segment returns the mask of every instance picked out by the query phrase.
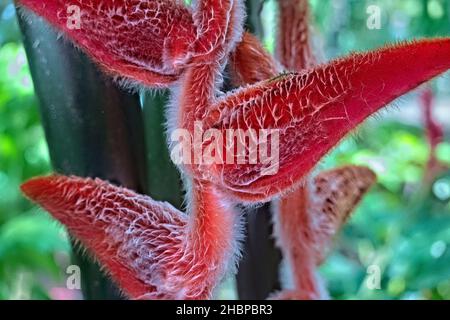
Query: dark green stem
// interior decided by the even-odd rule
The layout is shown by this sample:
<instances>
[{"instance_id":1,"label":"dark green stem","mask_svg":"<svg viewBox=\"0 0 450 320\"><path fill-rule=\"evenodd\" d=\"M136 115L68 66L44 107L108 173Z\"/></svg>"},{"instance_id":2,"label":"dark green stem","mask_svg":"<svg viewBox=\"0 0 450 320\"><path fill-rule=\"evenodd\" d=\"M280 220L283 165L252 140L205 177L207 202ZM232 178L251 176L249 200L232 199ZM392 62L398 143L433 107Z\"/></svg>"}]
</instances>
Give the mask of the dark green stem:
<instances>
[{"instance_id":1,"label":"dark green stem","mask_svg":"<svg viewBox=\"0 0 450 320\"><path fill-rule=\"evenodd\" d=\"M281 260L281 253L274 243L271 204L266 204L262 207L247 210L246 219L246 239L243 248L243 258L239 265L237 277L238 298L245 300L252 299L262 300L267 298L272 293L280 289L279 272L279 267ZM262 37L262 26L260 16L261 7L264 1L262 0L246 1L248 17L247 24L249 30L254 30L257 36Z\"/></svg>"},{"instance_id":2,"label":"dark green stem","mask_svg":"<svg viewBox=\"0 0 450 320\"><path fill-rule=\"evenodd\" d=\"M148 194L154 199L160 201L167 201L179 209L182 207L183 193L181 180L179 171L170 159L167 143L166 128L166 119L165 115L167 106L168 96L168 91L163 92L149 93L144 95L143 100L146 137L148 156Z\"/></svg>"}]
</instances>

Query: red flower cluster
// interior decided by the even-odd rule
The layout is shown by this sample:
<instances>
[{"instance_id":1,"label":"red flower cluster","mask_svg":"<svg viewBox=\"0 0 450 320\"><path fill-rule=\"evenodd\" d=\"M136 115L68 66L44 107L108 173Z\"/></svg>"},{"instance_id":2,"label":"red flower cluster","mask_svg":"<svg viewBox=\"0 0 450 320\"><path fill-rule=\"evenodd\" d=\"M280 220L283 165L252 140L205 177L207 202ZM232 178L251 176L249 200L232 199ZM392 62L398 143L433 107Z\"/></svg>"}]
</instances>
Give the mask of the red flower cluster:
<instances>
[{"instance_id":1,"label":"red flower cluster","mask_svg":"<svg viewBox=\"0 0 450 320\"><path fill-rule=\"evenodd\" d=\"M169 299L203 299L211 297L214 288L227 271L235 265L240 234L239 214L232 209L235 202L267 202L282 194L277 215L278 240L294 272L295 290L282 292L280 298L322 298L319 282L315 281L315 268L321 261L332 237L363 195L376 180L370 169L352 166L321 173L313 178L306 177L324 155L367 118L396 98L450 68L450 38L417 41L389 46L370 52L355 54L316 66L309 43L307 2L303 0L280 0L279 64L270 56L255 37L243 31L244 6L241 0L197 0L191 8L176 0L18 0L19 4L41 16L61 31L112 76L149 87L169 87L173 93L169 114L169 129L182 128L193 134L195 123L217 131L270 129L279 132L278 173L265 176L266 163L228 163L184 165L180 167L188 184L188 215L180 212L171 206L99 180L54 176L33 179L22 186L24 193L59 220L95 255L130 298ZM225 94L219 92L223 74L228 63L232 82L241 88ZM80 28L72 28L68 6L79 8ZM284 68L295 72L278 73Z\"/></svg>"}]
</instances>

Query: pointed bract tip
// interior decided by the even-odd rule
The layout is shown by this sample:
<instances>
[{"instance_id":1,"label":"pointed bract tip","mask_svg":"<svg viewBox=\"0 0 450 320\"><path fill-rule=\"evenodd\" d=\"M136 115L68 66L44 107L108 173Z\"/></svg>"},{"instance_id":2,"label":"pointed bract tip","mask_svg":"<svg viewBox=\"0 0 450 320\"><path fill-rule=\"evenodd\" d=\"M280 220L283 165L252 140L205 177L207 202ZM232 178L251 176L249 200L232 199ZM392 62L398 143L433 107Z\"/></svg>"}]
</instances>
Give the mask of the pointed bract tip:
<instances>
[{"instance_id":1,"label":"pointed bract tip","mask_svg":"<svg viewBox=\"0 0 450 320\"><path fill-rule=\"evenodd\" d=\"M21 191L31 200L37 202L44 197L54 190L56 182L62 178L53 174L52 176L39 177L33 178L23 183L20 187Z\"/></svg>"}]
</instances>

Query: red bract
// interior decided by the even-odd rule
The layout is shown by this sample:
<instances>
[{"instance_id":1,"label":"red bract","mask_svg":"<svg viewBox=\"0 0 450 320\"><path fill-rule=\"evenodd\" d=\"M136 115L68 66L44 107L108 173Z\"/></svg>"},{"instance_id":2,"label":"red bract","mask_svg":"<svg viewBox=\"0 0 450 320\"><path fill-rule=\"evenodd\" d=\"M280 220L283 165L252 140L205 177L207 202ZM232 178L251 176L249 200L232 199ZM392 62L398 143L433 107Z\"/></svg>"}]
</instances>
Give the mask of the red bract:
<instances>
[{"instance_id":1,"label":"red bract","mask_svg":"<svg viewBox=\"0 0 450 320\"><path fill-rule=\"evenodd\" d=\"M279 134L279 169L276 175L263 175L265 168L261 163L244 165L240 164L217 164L214 171L215 182L235 198L247 201L264 201L295 186L317 163L320 159L344 137L364 120L401 95L450 68L450 39L424 40L384 47L373 52L354 54L311 69L305 72L288 74L241 89L227 96L214 106L207 121L210 127L220 129L225 136L226 130L242 129L246 130L275 129Z\"/></svg>"},{"instance_id":2,"label":"red bract","mask_svg":"<svg viewBox=\"0 0 450 320\"><path fill-rule=\"evenodd\" d=\"M309 209L309 213L313 222L312 228L315 240L312 246L314 248L313 255L317 265L320 265L324 260L331 246L333 238L345 223L350 215L361 200L364 195L376 183L376 176L374 172L368 168L361 166L350 165L343 167L321 172L311 179L313 180L310 192Z\"/></svg>"},{"instance_id":3,"label":"red bract","mask_svg":"<svg viewBox=\"0 0 450 320\"><path fill-rule=\"evenodd\" d=\"M233 264L236 216L224 203L216 201L216 195L206 186L201 186L201 192L195 191L191 210L195 217L189 217L165 202L157 202L148 197L137 194L129 190L114 186L104 181L71 177L52 176L30 180L22 186L22 191L32 200L39 204L67 227L70 233L82 242L96 257L130 298L161 299L209 299L212 291L225 272L227 264Z\"/></svg>"},{"instance_id":4,"label":"red bract","mask_svg":"<svg viewBox=\"0 0 450 320\"><path fill-rule=\"evenodd\" d=\"M310 36L309 7L307 0L279 0L279 18L278 22L279 26L279 31L277 37L277 56L279 61L290 71L299 71L314 66L316 60L313 53Z\"/></svg>"},{"instance_id":5,"label":"red bract","mask_svg":"<svg viewBox=\"0 0 450 320\"><path fill-rule=\"evenodd\" d=\"M332 237L374 180L374 174L366 168L348 167L319 174L310 185L300 187L301 181L330 149L368 117L400 95L450 68L450 39L426 40L387 47L367 53L355 54L303 71L314 63L309 43L306 2L281 0L282 32L279 54L285 67L300 72L283 74L269 80L280 68L253 36L245 34L238 45L242 33L243 5L239 0L206 0L195 3L193 12L179 1L159 0L77 0L73 3L81 9L80 29L69 27L68 4L61 0L19 0L21 4L47 19L85 51L109 73L137 81L151 87L172 85L172 109L169 113L169 129L186 129L191 140L197 125L206 129L216 129L225 137L229 129L249 131L270 130L279 134L279 140L270 141L266 148L279 155L279 160L269 165L278 167L275 172L260 161L256 164L240 164L236 152L232 153L231 164L197 164L196 158L212 145L211 140L199 146L183 169L190 186L188 216L168 205L98 180L56 176L31 180L23 185L23 191L57 218L96 256L130 297L156 299L207 299L236 254L236 215L224 199L229 198L251 202L266 201L281 193L300 186L298 191L280 202L279 219L279 234L281 245L293 268L297 291L281 293L287 297L320 298L320 286L315 277L315 267L321 262ZM221 79L231 51L230 75L234 84L239 85L261 81L218 98Z\"/></svg>"},{"instance_id":6,"label":"red bract","mask_svg":"<svg viewBox=\"0 0 450 320\"><path fill-rule=\"evenodd\" d=\"M240 38L242 34L243 12L244 8L241 0L205 0L203 1L196 1L194 8L194 22L197 28L197 38L192 50L194 57L200 58L203 62L210 63L224 57Z\"/></svg>"},{"instance_id":7,"label":"red bract","mask_svg":"<svg viewBox=\"0 0 450 320\"><path fill-rule=\"evenodd\" d=\"M281 68L273 58L263 47L259 40L253 35L248 33L244 33L242 39L230 56L228 69L230 74L231 83L236 87L252 84L264 80L269 79L280 73Z\"/></svg>"},{"instance_id":8,"label":"red bract","mask_svg":"<svg viewBox=\"0 0 450 320\"><path fill-rule=\"evenodd\" d=\"M220 0L198 1L194 13L180 1L164 0L106 0L75 0L69 3L62 0L18 0L19 4L43 17L69 37L75 44L79 46L107 72L116 77L122 77L152 87L167 86L177 80L182 70L194 58L209 61L215 59L214 55L224 55L228 52L223 47L232 48L239 39L242 31L242 3L236 0L224 1Z\"/></svg>"},{"instance_id":9,"label":"red bract","mask_svg":"<svg viewBox=\"0 0 450 320\"><path fill-rule=\"evenodd\" d=\"M66 35L86 52L109 73L114 76L125 77L132 79L149 86L163 86L173 82L178 76L188 57L188 47L195 41L196 33L190 10L177 1L157 0L123 0L119 1L109 0L76 0L68 2L63 0L18 0L19 4L43 17ZM77 18L76 14L77 6L80 10L79 28L75 23Z\"/></svg>"}]
</instances>

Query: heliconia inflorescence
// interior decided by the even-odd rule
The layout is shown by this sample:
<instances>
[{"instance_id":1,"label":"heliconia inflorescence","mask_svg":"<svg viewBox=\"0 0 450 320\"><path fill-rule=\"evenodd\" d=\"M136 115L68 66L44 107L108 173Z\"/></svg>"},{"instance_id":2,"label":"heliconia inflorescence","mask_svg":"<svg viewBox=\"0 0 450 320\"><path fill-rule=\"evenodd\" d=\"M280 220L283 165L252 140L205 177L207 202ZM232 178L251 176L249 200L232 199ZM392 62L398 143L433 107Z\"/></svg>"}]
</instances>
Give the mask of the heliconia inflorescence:
<instances>
[{"instance_id":1,"label":"heliconia inflorescence","mask_svg":"<svg viewBox=\"0 0 450 320\"><path fill-rule=\"evenodd\" d=\"M278 63L265 49L256 37L249 33L244 33L242 39L231 54L228 68L229 68L231 83L236 87L244 86L274 77L282 71L282 67Z\"/></svg>"},{"instance_id":2,"label":"heliconia inflorescence","mask_svg":"<svg viewBox=\"0 0 450 320\"><path fill-rule=\"evenodd\" d=\"M180 74L180 66L184 66L187 60L188 48L195 39L196 33L190 9L182 5L177 1L154 0L150 1L128 0L121 1L107 0L76 0L72 1L58 0L18 0L19 4L41 16L62 32L110 74L119 77L126 77L150 86L157 85L166 85L173 82ZM80 15L73 15L80 9Z\"/></svg>"},{"instance_id":3,"label":"heliconia inflorescence","mask_svg":"<svg viewBox=\"0 0 450 320\"><path fill-rule=\"evenodd\" d=\"M244 6L242 0L197 0L190 8L181 1L161 0L17 0L18 4L44 18L82 49L110 75L152 88L170 87L172 92L168 129L185 128L192 138L197 125L224 133L228 130L271 130L279 135L278 143L267 145L274 152L278 152L277 172L266 176L266 163L247 164L236 161L208 164L182 164L180 168L189 187L187 215L171 206L97 179L55 176L33 179L23 185L22 190L29 198L42 206L67 227L95 256L131 299L210 299L215 288L238 254L239 214L232 209L235 202L257 202L268 201L279 195L286 195L286 199L293 199L289 192L297 189L298 200L280 203L280 224L278 236L287 260L296 261L297 253L304 257L303 262L294 264L302 267L293 271L297 289L311 287L310 291L281 292L292 298L319 298L317 283L307 283L312 277L302 278L301 274L309 265L313 274L331 239L362 196L374 182L374 175L369 169L351 166L320 173L308 184L302 184L319 161L343 138L367 118L401 95L450 68L450 38L443 38L403 43L364 53L358 53L316 66L309 43L308 7L304 0L280 0L280 13L286 17L281 23L281 30L296 25L295 33L280 35L278 54L280 64L273 59L254 36L243 32ZM220 87L225 69L229 72L232 83L241 88L222 95ZM75 7L80 10L80 26L74 26L71 15ZM295 73L280 73L284 66ZM290 205L298 213L289 215ZM300 229L286 230L289 225ZM303 233L295 238L295 230ZM227 150L217 150L224 155Z\"/></svg>"},{"instance_id":4,"label":"heliconia inflorescence","mask_svg":"<svg viewBox=\"0 0 450 320\"><path fill-rule=\"evenodd\" d=\"M227 95L214 105L206 121L212 127L222 131L239 128L245 130L276 129L279 134L279 169L277 175L263 175L265 168L263 163L241 165L235 161L231 164L219 163L214 167L215 180L230 196L245 201L252 202L265 201L292 188L343 138L366 119L403 94L413 89L450 68L450 38L442 38L404 43L385 47L372 52L353 54L299 73L289 73L239 89L235 92Z\"/></svg>"},{"instance_id":5,"label":"heliconia inflorescence","mask_svg":"<svg viewBox=\"0 0 450 320\"><path fill-rule=\"evenodd\" d=\"M213 191L205 189L201 192L194 193L191 211L195 216L188 216L167 203L155 201L148 197L97 179L59 176L50 176L30 180L22 185L22 191L32 200L38 203L68 228L69 232L79 240L100 262L128 296L134 299L206 299L211 297L212 291L225 273L228 265L232 265L235 261L232 254L236 246L234 232L239 225L238 217L224 202L210 201L217 198Z\"/></svg>"}]
</instances>

